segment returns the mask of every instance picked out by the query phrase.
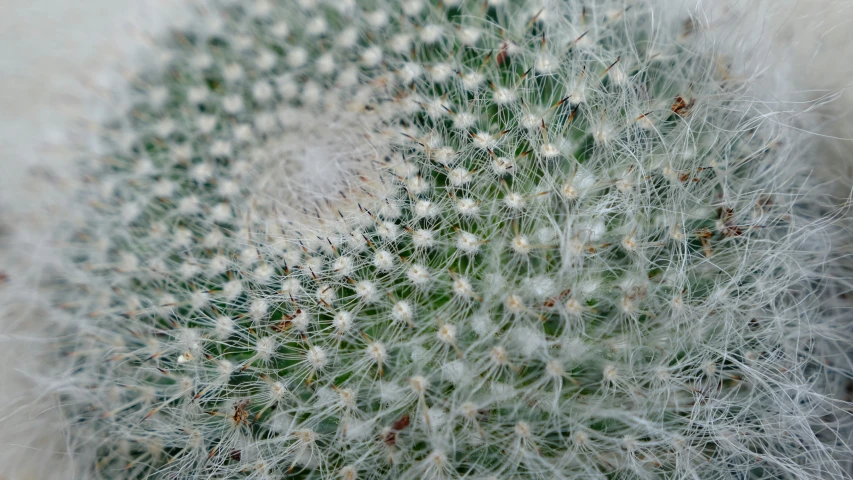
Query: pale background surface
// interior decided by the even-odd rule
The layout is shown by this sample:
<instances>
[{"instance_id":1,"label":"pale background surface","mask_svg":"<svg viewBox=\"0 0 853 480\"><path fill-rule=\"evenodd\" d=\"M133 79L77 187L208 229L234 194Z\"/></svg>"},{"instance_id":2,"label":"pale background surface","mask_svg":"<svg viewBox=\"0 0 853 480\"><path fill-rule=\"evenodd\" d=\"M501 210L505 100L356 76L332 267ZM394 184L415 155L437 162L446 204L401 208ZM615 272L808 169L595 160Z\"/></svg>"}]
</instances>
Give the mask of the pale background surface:
<instances>
[{"instance_id":1,"label":"pale background surface","mask_svg":"<svg viewBox=\"0 0 853 480\"><path fill-rule=\"evenodd\" d=\"M97 84L95 73L104 67L118 63L130 63L135 46L145 45L144 33L174 22L185 14L186 0L0 0L0 222L4 221L4 214L25 206L34 199L24 180L27 167L38 164L56 165L68 159L45 146L62 139L62 131L89 105L78 96L82 86ZM779 48L775 53L791 68L778 70L778 74L792 77L794 90L838 89L853 83L853 0L789 0L793 7L788 15L765 22L760 37L772 39ZM853 138L853 89L848 89L834 105L838 111L826 115L832 120L827 131L830 135ZM45 468L46 461L36 461L42 468L19 471L0 457L0 480L66 478L59 469ZM837 152L836 161L829 167L843 178L853 178L853 141L827 144ZM21 380L10 362L0 360L0 384L6 395L10 395ZM13 317L0 307L0 340L6 339L29 318ZM24 441L18 431L12 432L0 430L0 452L15 451L14 445ZM40 452L21 449L16 461L41 457ZM754 0L727 0L741 8ZM9 258L0 252L0 271L7 267L2 263ZM697 0L672 0L688 5ZM0 391L0 406L5 399ZM837 119L846 114L845 121Z\"/></svg>"},{"instance_id":2,"label":"pale background surface","mask_svg":"<svg viewBox=\"0 0 853 480\"><path fill-rule=\"evenodd\" d=\"M117 70L109 65L133 64L134 52L145 45L145 32L155 32L184 12L185 0L0 0L0 271L9 275L9 281L0 281L0 442L0 480L70 480L69 472L60 460L63 447L55 410L46 409L46 403L27 391L30 384L25 374L34 344L26 341L40 327L37 300L28 295L22 280L35 271L16 251L2 248L14 228L37 223L36 216L23 213L48 195L50 188L37 189L38 182L28 180L27 169L40 164L54 170L69 162L69 155L53 145L62 143L64 131L79 130L79 118L93 114L90 106L97 98L106 77L96 72ZM29 253L38 250L38 237L14 238Z\"/></svg>"},{"instance_id":3,"label":"pale background surface","mask_svg":"<svg viewBox=\"0 0 853 480\"><path fill-rule=\"evenodd\" d=\"M73 114L75 98L81 84L92 83L97 72L106 66L127 61L135 49L144 45L145 32L154 32L183 13L186 0L0 0L0 207L14 198L15 186L20 185L25 168L51 155L43 150L45 141L53 143Z\"/></svg>"}]
</instances>

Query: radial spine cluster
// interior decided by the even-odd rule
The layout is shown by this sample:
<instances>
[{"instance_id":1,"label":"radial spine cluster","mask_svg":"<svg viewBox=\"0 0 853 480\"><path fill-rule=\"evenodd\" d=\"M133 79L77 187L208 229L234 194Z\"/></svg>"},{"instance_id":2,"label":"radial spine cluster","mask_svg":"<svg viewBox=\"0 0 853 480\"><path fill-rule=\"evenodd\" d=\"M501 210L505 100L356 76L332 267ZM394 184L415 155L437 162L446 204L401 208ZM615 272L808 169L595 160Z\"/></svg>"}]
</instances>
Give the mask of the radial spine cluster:
<instances>
[{"instance_id":1,"label":"radial spine cluster","mask_svg":"<svg viewBox=\"0 0 853 480\"><path fill-rule=\"evenodd\" d=\"M69 237L69 267L57 300L73 329L61 351L68 371L62 388L72 442L85 478L557 479L562 478L810 478L837 474L833 439L822 436L821 395L805 375L817 369L807 346L813 287L787 170L792 149L689 21L670 21L644 1L297 0L224 3L207 10L197 24L168 38L160 66L139 74L130 111L107 126L104 155L91 162L87 221Z\"/></svg>"}]
</instances>

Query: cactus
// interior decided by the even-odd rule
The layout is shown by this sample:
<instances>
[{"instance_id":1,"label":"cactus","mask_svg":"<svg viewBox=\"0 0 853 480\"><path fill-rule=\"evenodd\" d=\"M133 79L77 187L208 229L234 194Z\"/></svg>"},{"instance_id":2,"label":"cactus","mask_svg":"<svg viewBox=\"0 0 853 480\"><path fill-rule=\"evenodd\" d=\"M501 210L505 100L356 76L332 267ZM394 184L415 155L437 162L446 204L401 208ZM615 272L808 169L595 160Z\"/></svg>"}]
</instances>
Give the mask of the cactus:
<instances>
[{"instance_id":1,"label":"cactus","mask_svg":"<svg viewBox=\"0 0 853 480\"><path fill-rule=\"evenodd\" d=\"M794 137L774 123L691 24L662 18L650 3L494 0L310 1L275 4L263 0L250 5L228 2L167 40L161 64L136 78L130 112L105 126L105 154L88 165L90 212L69 238L67 272L57 281L56 304L70 322L57 356L67 370L60 388L72 451L84 478L407 478L808 478L842 475L834 456L846 450L827 434L834 429L810 345L824 320L817 306L820 258L804 244L815 236L796 209Z\"/></svg>"}]
</instances>

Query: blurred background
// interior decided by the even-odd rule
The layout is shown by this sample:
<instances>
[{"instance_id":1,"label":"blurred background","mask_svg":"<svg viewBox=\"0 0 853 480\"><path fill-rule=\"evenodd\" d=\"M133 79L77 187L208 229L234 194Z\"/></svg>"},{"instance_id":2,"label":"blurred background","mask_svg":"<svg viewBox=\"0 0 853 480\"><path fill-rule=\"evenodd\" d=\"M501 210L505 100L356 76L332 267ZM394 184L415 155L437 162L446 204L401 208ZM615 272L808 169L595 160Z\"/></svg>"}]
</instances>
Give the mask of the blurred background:
<instances>
[{"instance_id":1,"label":"blurred background","mask_svg":"<svg viewBox=\"0 0 853 480\"><path fill-rule=\"evenodd\" d=\"M40 162L60 161L61 155L51 146L63 142L67 126L87 110L86 99L104 85L104 72L117 71L113 65L128 64L131 57L144 48L149 38L168 25L180 22L188 4L187 0L0 0L0 208L15 201L27 167Z\"/></svg>"}]
</instances>

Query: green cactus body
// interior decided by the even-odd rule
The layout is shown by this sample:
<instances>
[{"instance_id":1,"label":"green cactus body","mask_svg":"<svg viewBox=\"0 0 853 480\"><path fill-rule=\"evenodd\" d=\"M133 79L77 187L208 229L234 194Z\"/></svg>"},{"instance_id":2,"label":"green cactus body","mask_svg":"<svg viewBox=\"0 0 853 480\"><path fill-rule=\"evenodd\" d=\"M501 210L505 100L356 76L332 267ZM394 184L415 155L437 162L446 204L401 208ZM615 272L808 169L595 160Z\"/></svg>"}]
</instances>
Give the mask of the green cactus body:
<instances>
[{"instance_id":1,"label":"green cactus body","mask_svg":"<svg viewBox=\"0 0 853 480\"><path fill-rule=\"evenodd\" d=\"M802 321L808 292L800 287L794 223L784 172L789 147L727 76L718 58L686 26L661 22L644 2L367 1L225 4L197 28L173 35L163 69L140 77L138 99L128 115L111 126L108 155L89 174L99 189L89 221L75 235L70 257L78 268L61 306L80 324L64 350L72 370L65 389L75 445L91 478L756 478L802 477L829 464L829 448L816 439L802 404L782 393L800 382L802 370L788 352L789 331Z\"/></svg>"}]
</instances>

